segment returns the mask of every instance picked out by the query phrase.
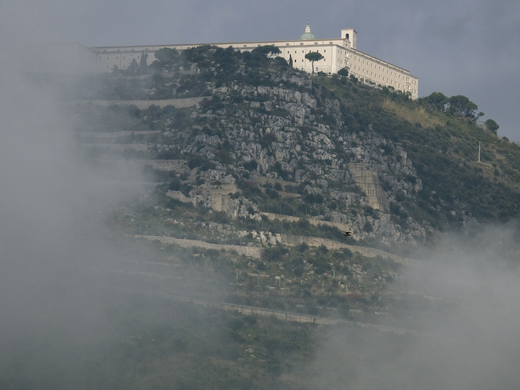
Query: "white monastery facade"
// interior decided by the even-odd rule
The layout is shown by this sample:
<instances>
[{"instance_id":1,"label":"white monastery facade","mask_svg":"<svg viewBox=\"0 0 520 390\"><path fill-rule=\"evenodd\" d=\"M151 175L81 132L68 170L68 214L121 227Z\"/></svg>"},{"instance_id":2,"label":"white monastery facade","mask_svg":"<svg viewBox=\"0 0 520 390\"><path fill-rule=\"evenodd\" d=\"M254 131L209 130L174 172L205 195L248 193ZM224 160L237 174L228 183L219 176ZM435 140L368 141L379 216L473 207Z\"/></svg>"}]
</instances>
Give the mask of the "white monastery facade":
<instances>
[{"instance_id":1,"label":"white monastery facade","mask_svg":"<svg viewBox=\"0 0 520 390\"><path fill-rule=\"evenodd\" d=\"M409 93L413 99L418 99L418 86L419 78L411 75L409 71L357 50L357 31L349 28L341 30L339 38L325 39L316 39L312 33L308 22L304 33L298 40L197 44L153 45L143 46L97 47L79 49L74 45L74 55L83 58L85 62L75 58L73 63L88 63L92 70L97 73L111 72L114 68L127 69L134 59L139 63L143 53L147 53L147 63L151 64L155 59L154 53L161 48L171 48L180 51L200 46L209 45L225 48L232 47L237 50L244 51L250 51L260 46L273 45L279 48L281 52L280 56L288 61L292 59L294 67L310 73L312 69L312 63L305 59L305 55L311 52L319 52L325 58L314 63L315 72L323 72L330 75L337 73L341 68L347 68L350 74L367 84L391 87L404 93Z\"/></svg>"}]
</instances>

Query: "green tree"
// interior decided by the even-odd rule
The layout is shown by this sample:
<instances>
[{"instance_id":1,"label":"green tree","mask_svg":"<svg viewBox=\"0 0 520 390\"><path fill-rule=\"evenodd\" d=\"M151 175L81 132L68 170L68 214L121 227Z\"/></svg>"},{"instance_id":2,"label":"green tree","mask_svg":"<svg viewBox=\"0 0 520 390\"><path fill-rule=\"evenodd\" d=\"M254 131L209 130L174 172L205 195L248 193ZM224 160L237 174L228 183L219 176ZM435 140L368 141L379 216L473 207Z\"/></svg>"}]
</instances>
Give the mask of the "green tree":
<instances>
[{"instance_id":1,"label":"green tree","mask_svg":"<svg viewBox=\"0 0 520 390\"><path fill-rule=\"evenodd\" d=\"M140 59L139 67L142 69L146 69L147 67L147 62L148 54L145 52L143 52Z\"/></svg>"},{"instance_id":2,"label":"green tree","mask_svg":"<svg viewBox=\"0 0 520 390\"><path fill-rule=\"evenodd\" d=\"M292 69L293 66L293 62L292 55L290 55L289 60L289 64Z\"/></svg>"},{"instance_id":3,"label":"green tree","mask_svg":"<svg viewBox=\"0 0 520 390\"><path fill-rule=\"evenodd\" d=\"M441 112L445 110L445 106L448 102L448 98L443 94L439 92L433 92L433 93L426 97L422 98L419 99L419 103L428 105L434 109Z\"/></svg>"},{"instance_id":4,"label":"green tree","mask_svg":"<svg viewBox=\"0 0 520 390\"><path fill-rule=\"evenodd\" d=\"M487 129L495 134L497 134L497 130L499 129L499 126L494 120L490 119L489 119L484 122L484 124Z\"/></svg>"},{"instance_id":5,"label":"green tree","mask_svg":"<svg viewBox=\"0 0 520 390\"><path fill-rule=\"evenodd\" d=\"M129 67L127 68L132 71L136 71L139 66L137 62L134 57Z\"/></svg>"},{"instance_id":6,"label":"green tree","mask_svg":"<svg viewBox=\"0 0 520 390\"><path fill-rule=\"evenodd\" d=\"M273 45L266 45L264 46L260 46L254 49L253 52L260 53L265 55L270 58L274 57L276 55L281 54L281 52L279 48Z\"/></svg>"},{"instance_id":7,"label":"green tree","mask_svg":"<svg viewBox=\"0 0 520 390\"><path fill-rule=\"evenodd\" d=\"M324 57L320 53L316 52L310 52L305 55L305 58L310 61L311 61L312 67L312 74L314 74L314 62L322 60Z\"/></svg>"},{"instance_id":8,"label":"green tree","mask_svg":"<svg viewBox=\"0 0 520 390\"><path fill-rule=\"evenodd\" d=\"M476 117L475 113L478 108L476 104L472 102L466 97L462 95L456 95L448 99L449 108L448 112L453 115L459 115L465 118L473 119Z\"/></svg>"},{"instance_id":9,"label":"green tree","mask_svg":"<svg viewBox=\"0 0 520 390\"><path fill-rule=\"evenodd\" d=\"M345 67L341 69L337 72L338 75L347 77L349 73L347 67Z\"/></svg>"},{"instance_id":10,"label":"green tree","mask_svg":"<svg viewBox=\"0 0 520 390\"><path fill-rule=\"evenodd\" d=\"M163 48L155 52L155 56L157 60L153 64L156 65L161 68L171 68L173 64L179 55L178 51L175 49L167 48Z\"/></svg>"},{"instance_id":11,"label":"green tree","mask_svg":"<svg viewBox=\"0 0 520 390\"><path fill-rule=\"evenodd\" d=\"M162 62L166 62L170 61L178 56L178 51L174 48L163 48L161 49L160 49L155 52L155 56L157 60Z\"/></svg>"}]
</instances>

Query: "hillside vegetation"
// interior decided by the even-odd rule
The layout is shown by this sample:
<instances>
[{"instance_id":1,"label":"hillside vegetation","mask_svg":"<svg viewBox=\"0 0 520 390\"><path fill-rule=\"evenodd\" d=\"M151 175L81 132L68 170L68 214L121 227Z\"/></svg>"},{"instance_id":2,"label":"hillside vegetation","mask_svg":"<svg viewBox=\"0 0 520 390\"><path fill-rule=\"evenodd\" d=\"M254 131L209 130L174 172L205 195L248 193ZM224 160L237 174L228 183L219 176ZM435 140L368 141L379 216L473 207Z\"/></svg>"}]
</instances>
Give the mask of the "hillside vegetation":
<instances>
[{"instance_id":1,"label":"hillside vegetation","mask_svg":"<svg viewBox=\"0 0 520 390\"><path fill-rule=\"evenodd\" d=\"M421 99L417 102L402 98L397 94L387 91L369 90L361 97L358 89L357 99L352 99L352 93L338 87L330 80L325 81L333 90L341 93L346 106L350 108L354 117L358 117L370 124L373 131L401 144L412 161L423 184L423 190L418 193L417 206L439 222L437 226L440 230L453 223L462 222L461 215L465 214L480 222L507 221L518 217L519 175L520 149L518 145L496 135L472 119L439 111L430 103L428 98ZM455 213L455 219L450 216L462 202L465 213ZM478 147L480 141L481 147L481 163L478 162Z\"/></svg>"},{"instance_id":2,"label":"hillside vegetation","mask_svg":"<svg viewBox=\"0 0 520 390\"><path fill-rule=\"evenodd\" d=\"M311 76L260 50L244 53L207 46L183 51L163 49L155 55L159 59L148 67L139 66L81 80L65 95L82 153L99 173L123 166L141 172L150 192L112 208L105 217L108 234L131 253L162 271L119 273L113 278L130 291L133 304L113 312L110 319L119 333L102 347L104 353L88 356L76 388L238 389L263 388L301 389L322 386L313 382L317 347L323 328L316 319L333 319L350 324L346 333L353 346L341 359L349 368L333 374L342 380L334 389L354 383L355 371L368 360L384 365L377 351L364 351L363 342L381 338L380 329L390 330L388 353L399 354L403 345L421 331L421 315L432 308L441 312L455 303L412 289L403 276L415 263L409 259L455 230L476 236L483 225L516 221L520 212L520 147L478 123L477 106L461 97L446 98L437 93L414 102L406 95L341 74ZM299 323L199 306L187 298L301 315L315 324ZM261 247L258 257L238 253L237 247ZM119 185L136 177L120 175ZM188 102L185 98L200 98L197 104ZM515 254L507 253L512 263L516 262Z\"/></svg>"},{"instance_id":3,"label":"hillside vegetation","mask_svg":"<svg viewBox=\"0 0 520 390\"><path fill-rule=\"evenodd\" d=\"M173 160L185 162L185 170L165 171L148 164L148 173L156 173L157 180L169 183L162 188L181 192L210 209L213 205L207 186L237 185L233 198L223 210L227 216L247 218L249 224L261 221L260 212L272 211L272 204L278 203L277 213L306 218L313 218L351 225L355 239L362 243L390 248L396 245L414 245L434 237L436 232L459 228L470 222L508 221L519 216L520 147L477 124L476 106L469 102L469 109L440 109L438 100L425 98L413 102L404 94L365 85L353 78L343 76L313 77L291 68L280 58L270 59L261 52L244 53L209 47L201 47L180 53L164 48L159 60L146 69L136 68L89 80L89 89L78 88L76 97L123 100L136 98L151 100L202 96L206 99L196 107L180 109L152 105L145 109L129 106L81 106L79 114L83 119L77 127L83 138L94 144L107 141L119 145L124 158L130 157L151 160ZM390 213L383 213L372 204L348 167L349 163L360 163L378 175ZM89 147L93 156L114 148L104 144ZM123 132L109 139L93 132ZM481 162L477 162L479 141L481 145ZM259 177L275 179L267 182ZM99 83L101 88L90 88Z\"/></svg>"}]
</instances>

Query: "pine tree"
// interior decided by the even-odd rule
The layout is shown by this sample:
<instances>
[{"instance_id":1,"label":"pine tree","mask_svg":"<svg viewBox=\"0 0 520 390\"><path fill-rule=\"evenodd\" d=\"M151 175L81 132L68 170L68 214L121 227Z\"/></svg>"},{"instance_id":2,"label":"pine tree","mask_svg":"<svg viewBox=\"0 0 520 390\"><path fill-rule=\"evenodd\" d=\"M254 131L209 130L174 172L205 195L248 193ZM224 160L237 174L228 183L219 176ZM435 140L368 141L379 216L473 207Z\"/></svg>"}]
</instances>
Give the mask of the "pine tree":
<instances>
[{"instance_id":1,"label":"pine tree","mask_svg":"<svg viewBox=\"0 0 520 390\"><path fill-rule=\"evenodd\" d=\"M310 61L311 61L312 65L312 73L314 76L314 62L322 60L325 57L318 52L310 52L305 55L305 58Z\"/></svg>"},{"instance_id":2,"label":"pine tree","mask_svg":"<svg viewBox=\"0 0 520 390\"><path fill-rule=\"evenodd\" d=\"M134 58L128 68L130 70L135 71L137 70L139 66L137 62Z\"/></svg>"},{"instance_id":3,"label":"pine tree","mask_svg":"<svg viewBox=\"0 0 520 390\"><path fill-rule=\"evenodd\" d=\"M143 52L141 56L140 62L139 64L140 68L141 68L145 69L147 66L147 62L148 54L145 52Z\"/></svg>"}]
</instances>

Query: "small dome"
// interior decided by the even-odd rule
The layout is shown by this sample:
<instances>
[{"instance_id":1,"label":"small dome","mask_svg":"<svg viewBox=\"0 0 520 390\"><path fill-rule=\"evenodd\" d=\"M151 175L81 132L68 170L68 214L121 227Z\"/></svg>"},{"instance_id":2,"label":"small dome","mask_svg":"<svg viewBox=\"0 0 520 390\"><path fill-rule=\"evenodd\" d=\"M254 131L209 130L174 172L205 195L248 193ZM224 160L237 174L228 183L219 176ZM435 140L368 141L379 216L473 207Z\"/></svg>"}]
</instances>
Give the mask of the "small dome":
<instances>
[{"instance_id":1,"label":"small dome","mask_svg":"<svg viewBox=\"0 0 520 390\"><path fill-rule=\"evenodd\" d=\"M314 40L316 39L314 35L311 32L310 24L308 21L307 23L304 34L302 36L301 34L300 40Z\"/></svg>"}]
</instances>

